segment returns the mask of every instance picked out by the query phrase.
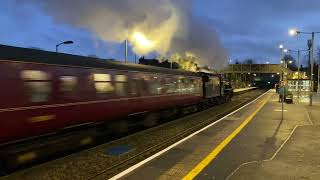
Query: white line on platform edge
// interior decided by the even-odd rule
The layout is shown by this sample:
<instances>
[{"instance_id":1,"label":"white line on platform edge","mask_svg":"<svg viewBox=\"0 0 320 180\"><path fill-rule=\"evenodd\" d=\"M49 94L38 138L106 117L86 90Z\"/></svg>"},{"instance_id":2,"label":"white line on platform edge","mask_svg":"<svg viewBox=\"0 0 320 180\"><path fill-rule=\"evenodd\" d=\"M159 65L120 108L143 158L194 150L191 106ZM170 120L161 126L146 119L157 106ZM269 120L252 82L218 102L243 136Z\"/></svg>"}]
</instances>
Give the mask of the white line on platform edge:
<instances>
[{"instance_id":1,"label":"white line on platform edge","mask_svg":"<svg viewBox=\"0 0 320 180\"><path fill-rule=\"evenodd\" d=\"M119 179L133 171L150 161L156 158L166 152L182 143L187 140L198 134L203 131L220 122L229 116L232 115L237 112L251 104L255 102L259 99L266 94L270 92L270 90L269 90L258 97L252 101L243 106L236 110L230 113L216 121L197 131L184 138L177 142L162 150L157 153L138 163L132 166L118 174L109 179L111 180L115 180Z\"/></svg>"},{"instance_id":2,"label":"white line on platform edge","mask_svg":"<svg viewBox=\"0 0 320 180\"><path fill-rule=\"evenodd\" d=\"M282 112L282 110L280 109L276 109L273 111L278 112ZM286 112L288 111L284 109L283 111Z\"/></svg>"}]
</instances>

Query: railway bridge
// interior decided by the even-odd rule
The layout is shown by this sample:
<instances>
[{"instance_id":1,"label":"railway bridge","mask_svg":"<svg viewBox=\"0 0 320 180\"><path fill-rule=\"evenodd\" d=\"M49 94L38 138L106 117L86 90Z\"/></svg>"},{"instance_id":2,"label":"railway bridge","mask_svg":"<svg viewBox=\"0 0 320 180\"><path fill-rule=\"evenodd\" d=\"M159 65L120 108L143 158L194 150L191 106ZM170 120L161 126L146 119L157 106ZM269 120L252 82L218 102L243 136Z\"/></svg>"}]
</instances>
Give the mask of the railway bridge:
<instances>
[{"instance_id":1,"label":"railway bridge","mask_svg":"<svg viewBox=\"0 0 320 180\"><path fill-rule=\"evenodd\" d=\"M233 86L238 87L250 85L256 85L256 83L266 84L271 86L278 82L282 72L283 70L285 77L291 74L292 72L290 69L282 67L281 64L231 64L223 70L226 75L227 78L232 82Z\"/></svg>"}]
</instances>

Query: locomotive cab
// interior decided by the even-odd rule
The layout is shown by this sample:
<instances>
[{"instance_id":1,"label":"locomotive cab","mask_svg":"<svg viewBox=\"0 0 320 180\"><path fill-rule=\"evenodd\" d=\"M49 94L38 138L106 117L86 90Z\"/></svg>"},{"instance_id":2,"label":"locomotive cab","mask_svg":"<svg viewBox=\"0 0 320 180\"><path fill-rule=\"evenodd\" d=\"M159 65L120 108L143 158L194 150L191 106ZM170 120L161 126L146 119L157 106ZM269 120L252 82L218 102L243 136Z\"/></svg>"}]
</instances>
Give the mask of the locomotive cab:
<instances>
[{"instance_id":1,"label":"locomotive cab","mask_svg":"<svg viewBox=\"0 0 320 180\"><path fill-rule=\"evenodd\" d=\"M226 82L221 74L217 74L201 73L202 77L203 85L203 98L206 99L223 99L226 101L230 100L232 98L233 94L233 89L230 83Z\"/></svg>"},{"instance_id":2,"label":"locomotive cab","mask_svg":"<svg viewBox=\"0 0 320 180\"><path fill-rule=\"evenodd\" d=\"M233 96L233 89L229 82L224 82L223 85L223 90L227 101L231 99Z\"/></svg>"}]
</instances>

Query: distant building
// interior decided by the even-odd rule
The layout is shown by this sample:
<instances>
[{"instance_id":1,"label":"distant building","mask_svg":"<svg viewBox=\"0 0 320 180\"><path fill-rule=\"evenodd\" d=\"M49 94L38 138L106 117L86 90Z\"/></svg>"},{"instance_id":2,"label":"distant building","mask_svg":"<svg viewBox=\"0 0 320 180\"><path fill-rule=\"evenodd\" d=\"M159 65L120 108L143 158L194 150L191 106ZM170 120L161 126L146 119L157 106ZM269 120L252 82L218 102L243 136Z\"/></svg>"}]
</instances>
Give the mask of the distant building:
<instances>
[{"instance_id":1,"label":"distant building","mask_svg":"<svg viewBox=\"0 0 320 180\"><path fill-rule=\"evenodd\" d=\"M291 73L289 78L287 79L309 79L306 72L301 72L303 71L297 72L299 71L295 71Z\"/></svg>"},{"instance_id":2,"label":"distant building","mask_svg":"<svg viewBox=\"0 0 320 180\"><path fill-rule=\"evenodd\" d=\"M289 87L289 91L290 91L296 96L308 96L310 91L311 83L310 78L308 77L306 72L302 72L302 71L299 72L297 71L293 72L292 72L288 78L287 82Z\"/></svg>"}]
</instances>

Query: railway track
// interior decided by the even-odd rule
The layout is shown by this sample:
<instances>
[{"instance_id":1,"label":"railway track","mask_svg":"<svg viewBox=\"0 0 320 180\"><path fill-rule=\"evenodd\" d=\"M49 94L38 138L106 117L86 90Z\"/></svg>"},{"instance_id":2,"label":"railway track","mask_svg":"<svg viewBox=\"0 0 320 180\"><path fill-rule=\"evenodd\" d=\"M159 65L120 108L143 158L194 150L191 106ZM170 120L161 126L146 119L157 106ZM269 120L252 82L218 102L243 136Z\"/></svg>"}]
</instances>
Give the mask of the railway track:
<instances>
[{"instance_id":1,"label":"railway track","mask_svg":"<svg viewBox=\"0 0 320 180\"><path fill-rule=\"evenodd\" d=\"M148 137L158 137L158 135L152 135L153 133L158 132L163 136L163 134L168 134L166 138L162 137L154 141L153 145L146 146L146 148L140 152L131 156L128 156L128 158L100 172L95 175L88 178L88 179L103 178L109 178L138 162L143 160L155 153L163 149L206 126L226 115L235 110L241 107L265 92L266 91L257 90L253 92L240 93L233 99L233 103L229 103L214 107L198 113L193 114L187 117L174 121L168 123L161 126L155 127L151 129L147 130L148 132L141 132L141 135L144 136L148 133ZM166 133L162 132L165 128ZM227 108L229 105L233 105L231 107ZM206 117L202 116L207 113ZM200 114L201 118L198 117ZM168 132L171 130L173 132ZM212 109L216 108L216 110ZM134 139L137 137L133 137Z\"/></svg>"},{"instance_id":2,"label":"railway track","mask_svg":"<svg viewBox=\"0 0 320 180\"><path fill-rule=\"evenodd\" d=\"M63 154L65 157L46 163L30 169L24 169L18 172L12 174L6 177L15 179L28 176L31 180L34 177L44 177L42 178L54 177L60 179L92 179L100 177L107 178L112 176L168 146L209 124L215 121L221 117L242 106L264 92L264 90L255 90L235 95L232 101L185 117L174 120L146 130L142 130L138 132L130 132L133 134L122 137L116 137L119 139L109 139L109 142L98 146L97 145L103 141L101 141L86 147L96 146L90 149L66 156L69 153L61 153L59 157ZM116 155L108 153L111 149L125 147L128 151ZM76 151L82 150L84 148L76 149ZM93 141L87 138L87 141ZM53 157L57 158L58 156Z\"/></svg>"}]
</instances>

